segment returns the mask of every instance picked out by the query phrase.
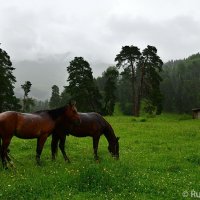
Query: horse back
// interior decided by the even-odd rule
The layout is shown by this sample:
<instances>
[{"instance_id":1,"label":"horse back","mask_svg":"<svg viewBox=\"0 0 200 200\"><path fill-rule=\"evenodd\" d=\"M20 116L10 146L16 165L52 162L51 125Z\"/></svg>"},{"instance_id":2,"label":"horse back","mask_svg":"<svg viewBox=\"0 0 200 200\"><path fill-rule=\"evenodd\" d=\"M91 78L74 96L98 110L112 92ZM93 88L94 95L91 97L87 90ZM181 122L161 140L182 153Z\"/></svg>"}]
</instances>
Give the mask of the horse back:
<instances>
[{"instance_id":1,"label":"horse back","mask_svg":"<svg viewBox=\"0 0 200 200\"><path fill-rule=\"evenodd\" d=\"M42 134L50 133L54 128L55 124L53 120L47 115L43 114L44 115L34 114L22 113L18 113L17 122L16 131L15 135L22 138L34 138L38 137Z\"/></svg>"},{"instance_id":2,"label":"horse back","mask_svg":"<svg viewBox=\"0 0 200 200\"><path fill-rule=\"evenodd\" d=\"M80 125L76 126L71 124L67 124L66 129L66 133L77 137L81 137L92 136L92 137L96 135L97 136L102 135L104 131L106 126L107 126L105 119L99 114L94 112L90 112L92 113L79 113L80 118L81 122Z\"/></svg>"}]
</instances>

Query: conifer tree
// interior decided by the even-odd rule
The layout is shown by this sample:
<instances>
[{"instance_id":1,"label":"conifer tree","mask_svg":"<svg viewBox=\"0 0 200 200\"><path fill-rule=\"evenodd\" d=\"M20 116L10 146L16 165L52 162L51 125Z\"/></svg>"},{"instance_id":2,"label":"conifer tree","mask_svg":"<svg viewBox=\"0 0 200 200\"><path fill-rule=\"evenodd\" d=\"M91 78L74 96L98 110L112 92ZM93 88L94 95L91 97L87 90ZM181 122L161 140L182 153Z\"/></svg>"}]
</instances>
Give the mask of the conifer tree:
<instances>
[{"instance_id":1,"label":"conifer tree","mask_svg":"<svg viewBox=\"0 0 200 200\"><path fill-rule=\"evenodd\" d=\"M14 92L14 85L16 81L16 79L13 74L13 70L16 69L12 67L12 63L10 59L10 57L7 53L7 52L0 48L0 112L2 112L8 110L19 110L21 107L19 103L19 99L15 97Z\"/></svg>"},{"instance_id":2,"label":"conifer tree","mask_svg":"<svg viewBox=\"0 0 200 200\"><path fill-rule=\"evenodd\" d=\"M50 108L52 109L56 108L60 106L60 98L59 87L57 85L53 85L52 88L52 93L49 104Z\"/></svg>"},{"instance_id":3,"label":"conifer tree","mask_svg":"<svg viewBox=\"0 0 200 200\"><path fill-rule=\"evenodd\" d=\"M67 86L67 90L70 94L72 99L73 99L77 102L77 106L80 111L85 111L87 112L92 111L101 112L102 108L101 101L102 98L96 85L92 74L92 70L88 62L86 61L81 57L75 57L70 63L70 64L67 68L67 69L69 76L68 78L69 86Z\"/></svg>"}]
</instances>

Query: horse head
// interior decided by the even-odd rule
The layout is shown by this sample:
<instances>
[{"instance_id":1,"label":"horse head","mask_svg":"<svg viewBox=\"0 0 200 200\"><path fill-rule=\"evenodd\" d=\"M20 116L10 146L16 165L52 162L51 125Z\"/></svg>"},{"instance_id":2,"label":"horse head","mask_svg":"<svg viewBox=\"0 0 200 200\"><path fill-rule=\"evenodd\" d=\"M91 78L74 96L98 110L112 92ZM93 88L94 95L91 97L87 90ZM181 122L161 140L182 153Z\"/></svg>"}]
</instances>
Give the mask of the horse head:
<instances>
[{"instance_id":1,"label":"horse head","mask_svg":"<svg viewBox=\"0 0 200 200\"><path fill-rule=\"evenodd\" d=\"M65 111L65 115L70 122L76 125L79 125L81 121L80 118L79 114L78 114L76 106L76 102L74 101L70 101L68 105L66 107Z\"/></svg>"},{"instance_id":2,"label":"horse head","mask_svg":"<svg viewBox=\"0 0 200 200\"><path fill-rule=\"evenodd\" d=\"M119 137L116 137L114 141L109 144L108 149L111 154L114 158L119 159Z\"/></svg>"}]
</instances>

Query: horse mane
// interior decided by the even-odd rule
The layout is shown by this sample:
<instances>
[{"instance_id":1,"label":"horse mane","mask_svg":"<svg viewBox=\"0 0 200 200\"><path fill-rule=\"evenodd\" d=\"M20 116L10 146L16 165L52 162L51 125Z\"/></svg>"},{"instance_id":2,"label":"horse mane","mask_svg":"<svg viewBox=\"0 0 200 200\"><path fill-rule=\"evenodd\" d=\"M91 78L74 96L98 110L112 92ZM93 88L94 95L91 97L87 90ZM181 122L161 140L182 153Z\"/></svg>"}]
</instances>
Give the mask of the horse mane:
<instances>
[{"instance_id":1,"label":"horse mane","mask_svg":"<svg viewBox=\"0 0 200 200\"><path fill-rule=\"evenodd\" d=\"M39 114L45 113L49 115L53 120L55 120L61 115L65 112L66 106L64 106L59 108L48 110L41 110L34 112L34 114L38 114L41 115Z\"/></svg>"}]
</instances>

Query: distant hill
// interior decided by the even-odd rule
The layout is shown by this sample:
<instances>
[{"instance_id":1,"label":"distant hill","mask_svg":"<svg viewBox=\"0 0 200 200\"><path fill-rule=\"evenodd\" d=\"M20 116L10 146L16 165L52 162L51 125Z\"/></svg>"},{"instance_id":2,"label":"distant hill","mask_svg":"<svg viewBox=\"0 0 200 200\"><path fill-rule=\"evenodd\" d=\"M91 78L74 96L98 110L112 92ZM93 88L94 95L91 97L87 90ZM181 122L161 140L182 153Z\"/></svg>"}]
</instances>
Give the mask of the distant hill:
<instances>
[{"instance_id":1,"label":"distant hill","mask_svg":"<svg viewBox=\"0 0 200 200\"><path fill-rule=\"evenodd\" d=\"M15 93L17 97L22 97L23 93L21 86L25 81L31 81L32 85L32 90L31 88L30 96L34 97L34 98L42 100L49 99L51 94L51 87L56 84L62 92L63 86L67 84L67 73L66 68L69 64L69 61L73 59L74 56L69 53L65 53L67 54L62 54L43 57L36 60L13 61L13 67L17 69L14 70L14 74L18 82L15 85ZM105 63L98 61L93 62L93 63L88 60L93 70L95 76L101 75L101 74L110 64Z\"/></svg>"}]
</instances>

